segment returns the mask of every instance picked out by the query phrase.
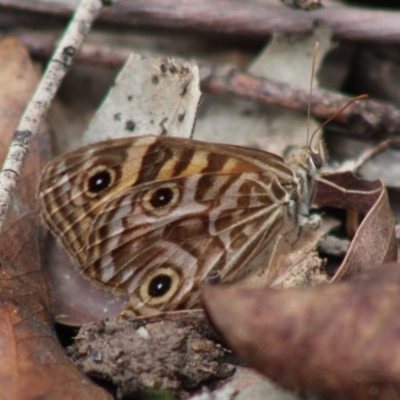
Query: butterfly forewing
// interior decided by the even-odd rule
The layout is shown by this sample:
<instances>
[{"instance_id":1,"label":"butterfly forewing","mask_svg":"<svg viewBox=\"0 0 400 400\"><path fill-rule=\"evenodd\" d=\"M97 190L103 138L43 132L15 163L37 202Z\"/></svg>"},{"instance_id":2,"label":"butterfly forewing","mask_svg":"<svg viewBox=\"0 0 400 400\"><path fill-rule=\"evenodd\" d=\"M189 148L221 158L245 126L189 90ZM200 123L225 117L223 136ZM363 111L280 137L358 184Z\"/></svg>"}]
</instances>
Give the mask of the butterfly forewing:
<instances>
[{"instance_id":1,"label":"butterfly forewing","mask_svg":"<svg viewBox=\"0 0 400 400\"><path fill-rule=\"evenodd\" d=\"M88 276L103 284L128 292L131 296L131 303L138 314L147 314L158 309L167 310L194 306L198 300L198 285L214 273L223 281L232 281L242 276L251 268L253 259L269 250L277 234L282 232L287 222L295 223L301 199L298 194L304 192L304 175L300 179L295 169L277 156L266 152L234 146L207 143L179 138L144 136L97 143L57 158L45 168L39 190L43 219L63 244L76 265Z\"/></svg>"}]
</instances>

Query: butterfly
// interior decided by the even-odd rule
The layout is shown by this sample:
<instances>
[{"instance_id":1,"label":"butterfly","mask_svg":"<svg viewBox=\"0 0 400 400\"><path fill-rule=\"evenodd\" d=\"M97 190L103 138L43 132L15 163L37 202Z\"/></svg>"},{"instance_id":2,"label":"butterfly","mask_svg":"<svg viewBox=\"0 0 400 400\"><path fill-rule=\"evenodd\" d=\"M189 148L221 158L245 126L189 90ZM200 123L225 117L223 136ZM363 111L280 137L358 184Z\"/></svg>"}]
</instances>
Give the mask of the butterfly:
<instances>
[{"instance_id":1,"label":"butterfly","mask_svg":"<svg viewBox=\"0 0 400 400\"><path fill-rule=\"evenodd\" d=\"M277 155L260 150L231 145L210 143L190 139L149 135L138 137L109 140L89 145L54 159L44 169L38 191L42 218L49 229L58 239L81 272L95 282L128 294L130 298L129 307L136 315L149 315L164 311L193 308L199 305L199 287L203 282L216 277L219 282L230 282L238 280L250 273L271 251L277 237L304 223L314 194L316 176L323 163L322 151L313 151L309 145L287 162Z\"/></svg>"}]
</instances>

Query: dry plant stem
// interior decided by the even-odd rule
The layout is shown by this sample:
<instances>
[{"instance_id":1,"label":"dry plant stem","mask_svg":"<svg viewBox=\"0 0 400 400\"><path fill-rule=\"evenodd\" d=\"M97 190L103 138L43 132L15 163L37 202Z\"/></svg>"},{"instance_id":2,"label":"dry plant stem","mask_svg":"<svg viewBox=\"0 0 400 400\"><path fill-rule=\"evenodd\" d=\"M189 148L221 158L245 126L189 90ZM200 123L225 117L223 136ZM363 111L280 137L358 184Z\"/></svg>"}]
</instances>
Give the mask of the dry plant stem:
<instances>
[{"instance_id":1,"label":"dry plant stem","mask_svg":"<svg viewBox=\"0 0 400 400\"><path fill-rule=\"evenodd\" d=\"M202 91L224 95L233 95L250 99L262 104L279 106L307 112L309 101L309 91L290 85L256 77L243 72L231 66L217 66L204 63L199 64ZM393 105L378 101L368 99L357 102L342 112L335 118L335 122L350 125L351 135L365 137L384 137L400 131L400 110ZM128 49L85 44L76 59L88 63L97 63L108 67L119 68L126 60L130 53ZM316 118L325 121L337 113L351 98L338 93L325 90L314 89L311 104L311 114ZM18 36L33 55L47 58L52 51L55 43L54 36L50 34L42 34L29 30L16 32Z\"/></svg>"},{"instance_id":2,"label":"dry plant stem","mask_svg":"<svg viewBox=\"0 0 400 400\"><path fill-rule=\"evenodd\" d=\"M100 45L94 45L86 43L82 46L80 51L76 56L76 61L92 64L99 64L106 67L119 69L127 59L132 51L126 48L119 47L112 47ZM52 53L57 41L56 36L50 33L40 33L34 30L26 29L20 29L11 33L13 35L19 38L33 56L45 59L49 58L50 54Z\"/></svg>"},{"instance_id":3,"label":"dry plant stem","mask_svg":"<svg viewBox=\"0 0 400 400\"><path fill-rule=\"evenodd\" d=\"M369 160L373 158L377 155L385 151L389 148L392 143L395 143L399 141L397 140L393 140L389 139L380 143L375 147L371 149L366 151L359 156L355 163L353 168L353 172L358 172Z\"/></svg>"},{"instance_id":4,"label":"dry plant stem","mask_svg":"<svg viewBox=\"0 0 400 400\"><path fill-rule=\"evenodd\" d=\"M104 5L101 0L82 0L79 5L71 21L50 62L34 95L27 107L15 132L6 158L4 162L2 171L0 173L0 230L4 222L6 213L10 203L18 178L21 173L23 166L29 152L30 145L36 136L47 111L54 96L62 80L69 68L75 55L79 50L86 36L90 29L95 18Z\"/></svg>"},{"instance_id":5,"label":"dry plant stem","mask_svg":"<svg viewBox=\"0 0 400 400\"><path fill-rule=\"evenodd\" d=\"M276 105L295 110L307 111L309 104L309 91L284 83L280 83L264 78L259 78L242 72L234 68L214 67L206 76L205 71L201 68L202 87L207 91L226 95L231 94L251 99L260 103L270 105ZM340 124L351 124L351 135L364 137L385 136L400 131L400 109L390 104L372 100L363 100L353 104L337 115L334 121ZM327 90L315 89L311 99L311 115L323 121L333 116L353 98Z\"/></svg>"},{"instance_id":6,"label":"dry plant stem","mask_svg":"<svg viewBox=\"0 0 400 400\"><path fill-rule=\"evenodd\" d=\"M153 30L160 29L169 29L213 35L217 34L265 39L274 33L295 35L310 32L315 22L322 21L332 28L334 37L339 40L358 41L373 43L400 44L400 14L395 12L371 10L336 5L309 12L289 9L279 4L273 5L267 5L238 0L233 2L229 0L197 0L185 1L165 0L120 0L113 8L106 11L99 16L99 23L103 23L116 26L120 29L124 27L144 28ZM0 0L0 5L3 9L57 16L68 17L74 8L75 1L67 0L52 2L41 0L34 1L28 0Z\"/></svg>"}]
</instances>

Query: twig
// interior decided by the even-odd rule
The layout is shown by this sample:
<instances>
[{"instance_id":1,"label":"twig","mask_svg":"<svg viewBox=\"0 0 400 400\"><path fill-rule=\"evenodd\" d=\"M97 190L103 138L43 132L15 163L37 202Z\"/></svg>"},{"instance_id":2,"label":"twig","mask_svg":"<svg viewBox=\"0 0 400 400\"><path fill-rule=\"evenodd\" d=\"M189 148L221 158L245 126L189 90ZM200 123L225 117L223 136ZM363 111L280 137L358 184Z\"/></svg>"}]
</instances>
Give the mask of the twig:
<instances>
[{"instance_id":1,"label":"twig","mask_svg":"<svg viewBox=\"0 0 400 400\"><path fill-rule=\"evenodd\" d=\"M208 74L208 80L204 75L204 68L201 68L202 88L214 93L231 94L251 99L263 104L276 105L306 112L309 104L309 96L308 91L285 83L280 83L264 78L259 78L242 72L233 68L214 67ZM389 103L368 99L351 105L334 119L334 122L343 125L348 125L352 135L371 138L387 136L400 131L400 109ZM326 120L334 115L352 99L347 96L326 90L316 89L313 93L311 101L311 112L312 116L321 120Z\"/></svg>"},{"instance_id":2,"label":"twig","mask_svg":"<svg viewBox=\"0 0 400 400\"><path fill-rule=\"evenodd\" d=\"M121 67L132 51L130 49L118 47L112 47L101 45L94 45L86 43L83 44L79 53L75 56L75 60L91 64L99 64L108 67L117 69ZM28 29L20 29L16 31L7 33L19 38L27 48L31 55L47 60L53 52L57 42L57 38L55 34L49 33L43 33Z\"/></svg>"},{"instance_id":3,"label":"twig","mask_svg":"<svg viewBox=\"0 0 400 400\"><path fill-rule=\"evenodd\" d=\"M79 51L84 39L89 31L95 18L106 2L105 0L81 0L76 12L52 58L32 99L28 105L15 132L6 158L4 162L2 171L0 173L0 230L4 222L6 213L16 186L17 181L29 152L30 145L36 136L42 122L53 98L63 78L71 64L75 54Z\"/></svg>"},{"instance_id":4,"label":"twig","mask_svg":"<svg viewBox=\"0 0 400 400\"><path fill-rule=\"evenodd\" d=\"M262 104L279 106L306 112L309 102L309 93L304 89L247 74L231 66L223 67L203 63L199 64L202 91L224 95L233 95L250 99ZM351 106L335 118L335 122L346 126L346 133L350 130L352 135L363 137L377 137L381 138L400 132L400 109L389 103L367 99ZM89 63L96 63L116 68L120 67L130 54L130 50L122 48L112 48L105 46L84 44L81 51L77 56L77 60ZM315 89L313 93L311 105L311 112L314 117L324 121L336 114L352 98L335 92ZM47 58L54 48L54 37L50 34L39 34L29 30L27 31L19 31L17 35L28 48L33 55Z\"/></svg>"},{"instance_id":5,"label":"twig","mask_svg":"<svg viewBox=\"0 0 400 400\"><path fill-rule=\"evenodd\" d=\"M396 12L372 10L353 7L329 7L310 12L289 9L281 5L267 5L241 0L196 0L175 2L175 0L119 0L114 7L104 11L99 17L98 22L104 24L111 25L120 29L128 27L154 30L163 29L208 34L216 41L215 34L265 39L275 33L296 35L311 32L316 22L324 22L331 28L335 37L340 40L390 44L400 44L400 13ZM74 1L69 0L51 2L43 0L0 0L0 17L7 10L17 10L24 13L48 14L66 18L72 13Z\"/></svg>"},{"instance_id":6,"label":"twig","mask_svg":"<svg viewBox=\"0 0 400 400\"><path fill-rule=\"evenodd\" d=\"M384 141L380 143L372 149L367 150L357 157L357 158L354 162L353 166L351 170L356 173L362 168L365 164L376 156L386 151L390 146L394 145L398 146L400 141L399 142L399 138L392 138Z\"/></svg>"}]
</instances>

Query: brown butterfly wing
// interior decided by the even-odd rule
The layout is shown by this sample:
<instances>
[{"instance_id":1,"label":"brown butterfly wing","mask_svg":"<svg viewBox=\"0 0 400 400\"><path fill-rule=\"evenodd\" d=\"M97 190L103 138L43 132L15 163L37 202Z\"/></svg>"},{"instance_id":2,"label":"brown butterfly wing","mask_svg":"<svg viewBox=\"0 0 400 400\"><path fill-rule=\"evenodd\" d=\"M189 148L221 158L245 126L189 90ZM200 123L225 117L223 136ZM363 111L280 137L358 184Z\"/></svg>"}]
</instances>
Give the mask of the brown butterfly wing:
<instances>
[{"instance_id":1,"label":"brown butterfly wing","mask_svg":"<svg viewBox=\"0 0 400 400\"><path fill-rule=\"evenodd\" d=\"M152 269L168 263L185 269L179 288L186 293L214 269L220 271L222 279L232 279L237 273L237 268L249 260L261 245L253 245L253 250L249 249L249 232L259 232L258 240L263 244L271 226L267 210L258 210L263 217L255 218L257 207L269 207L271 202L286 213L287 203L295 188L294 171L277 156L261 151L234 146L213 144L179 138L144 136L101 142L82 148L53 160L45 169L39 189L39 198L42 205L42 215L49 228L59 238L77 266L88 275L105 284L116 286L133 293L137 285L132 282L143 283L143 278L125 278L136 269ZM165 189L168 184L173 185L162 195L167 196L169 189L178 194L174 206L161 207L151 216L143 211L143 205L153 206L151 196L159 189ZM168 304L191 302L175 296ZM182 257L185 247L198 249L189 253L190 257ZM256 188L261 181L264 187L259 194ZM240 200L235 207L230 203ZM228 241L232 249L227 252ZM104 266L114 264L113 269Z\"/></svg>"},{"instance_id":2,"label":"brown butterfly wing","mask_svg":"<svg viewBox=\"0 0 400 400\"><path fill-rule=\"evenodd\" d=\"M88 238L87 249L86 272L99 282L129 293L136 310L158 307L164 310L190 307L196 304L198 286L212 273L216 273L225 282L243 274L250 263L272 240L286 220L289 196L272 173L266 171L258 173L232 174L200 174L144 184L129 190L109 201L95 220Z\"/></svg>"}]
</instances>

